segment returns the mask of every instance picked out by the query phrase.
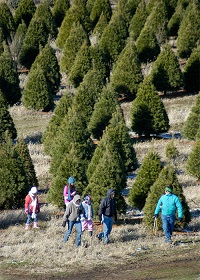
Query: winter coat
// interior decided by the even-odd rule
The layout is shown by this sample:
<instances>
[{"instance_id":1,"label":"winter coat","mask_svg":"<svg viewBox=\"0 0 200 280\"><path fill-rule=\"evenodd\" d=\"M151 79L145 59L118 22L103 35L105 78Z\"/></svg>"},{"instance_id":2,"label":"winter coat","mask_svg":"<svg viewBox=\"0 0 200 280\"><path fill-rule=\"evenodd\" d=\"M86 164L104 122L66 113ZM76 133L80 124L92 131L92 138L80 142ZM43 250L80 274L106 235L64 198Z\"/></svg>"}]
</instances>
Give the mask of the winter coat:
<instances>
[{"instance_id":1,"label":"winter coat","mask_svg":"<svg viewBox=\"0 0 200 280\"><path fill-rule=\"evenodd\" d=\"M103 198L99 206L99 209L98 214L101 221L101 218L102 214L109 217L113 217L114 215L115 220L117 220L116 203L115 199L113 198L111 198L111 194L114 190L112 189L108 189L106 197Z\"/></svg>"},{"instance_id":2,"label":"winter coat","mask_svg":"<svg viewBox=\"0 0 200 280\"><path fill-rule=\"evenodd\" d=\"M69 191L69 192L68 194L69 185L66 185L64 188L63 192L64 200L65 204L70 202L76 194L76 189L74 185L72 186L71 187Z\"/></svg>"},{"instance_id":3,"label":"winter coat","mask_svg":"<svg viewBox=\"0 0 200 280\"><path fill-rule=\"evenodd\" d=\"M175 215L177 209L178 211L178 218L182 218L183 214L182 206L180 201L178 197L174 194L170 193L168 194L162 195L158 201L154 214L159 214L160 210L162 214L167 216L171 215Z\"/></svg>"},{"instance_id":4,"label":"winter coat","mask_svg":"<svg viewBox=\"0 0 200 280\"><path fill-rule=\"evenodd\" d=\"M25 211L28 215L29 214L33 213L33 207L34 207L33 203L33 199L29 193L25 198ZM40 207L38 199L38 196L36 196L36 208L35 213L39 213L40 211Z\"/></svg>"},{"instance_id":5,"label":"winter coat","mask_svg":"<svg viewBox=\"0 0 200 280\"><path fill-rule=\"evenodd\" d=\"M66 210L63 218L63 222L67 222L67 220L74 221L74 222L76 221L80 221L80 217L84 212L83 205L82 207L81 201L79 205L76 205L77 200L81 199L79 195L75 195L72 201L70 201L66 208Z\"/></svg>"},{"instance_id":6,"label":"winter coat","mask_svg":"<svg viewBox=\"0 0 200 280\"><path fill-rule=\"evenodd\" d=\"M82 204L84 211L83 216L87 221L89 217L88 218L89 209L90 207L90 212L91 210L90 215L90 220L93 220L94 214L92 203L88 204L87 202L83 201Z\"/></svg>"}]
</instances>

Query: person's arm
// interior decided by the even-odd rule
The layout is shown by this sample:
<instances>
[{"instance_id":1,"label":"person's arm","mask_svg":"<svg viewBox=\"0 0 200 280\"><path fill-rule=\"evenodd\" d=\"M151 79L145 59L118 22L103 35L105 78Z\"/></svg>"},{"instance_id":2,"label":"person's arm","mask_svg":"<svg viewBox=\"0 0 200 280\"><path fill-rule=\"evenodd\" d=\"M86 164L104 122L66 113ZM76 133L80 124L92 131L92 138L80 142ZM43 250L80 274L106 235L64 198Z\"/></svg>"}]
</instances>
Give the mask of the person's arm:
<instances>
[{"instance_id":1,"label":"person's arm","mask_svg":"<svg viewBox=\"0 0 200 280\"><path fill-rule=\"evenodd\" d=\"M183 212L182 205L179 198L178 197L177 195L175 201L175 202L178 212L178 218L181 219L182 219L183 215Z\"/></svg>"},{"instance_id":2,"label":"person's arm","mask_svg":"<svg viewBox=\"0 0 200 280\"><path fill-rule=\"evenodd\" d=\"M29 213L29 209L30 197L28 194L25 199L25 213L28 214Z\"/></svg>"},{"instance_id":3,"label":"person's arm","mask_svg":"<svg viewBox=\"0 0 200 280\"><path fill-rule=\"evenodd\" d=\"M162 198L162 197L159 199L154 212L154 215L158 215L161 210Z\"/></svg>"}]
</instances>

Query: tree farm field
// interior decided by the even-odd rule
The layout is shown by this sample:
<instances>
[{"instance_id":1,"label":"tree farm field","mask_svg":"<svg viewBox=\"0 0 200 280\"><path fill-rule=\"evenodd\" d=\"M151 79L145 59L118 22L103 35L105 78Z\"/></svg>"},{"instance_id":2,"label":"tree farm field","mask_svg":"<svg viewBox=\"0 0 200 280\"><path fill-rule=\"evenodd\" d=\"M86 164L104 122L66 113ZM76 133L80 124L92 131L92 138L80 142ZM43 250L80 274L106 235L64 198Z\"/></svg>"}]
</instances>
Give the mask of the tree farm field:
<instances>
[{"instance_id":1,"label":"tree farm field","mask_svg":"<svg viewBox=\"0 0 200 280\"><path fill-rule=\"evenodd\" d=\"M75 232L66 244L61 243L66 229L61 226L62 216L58 214L61 209L46 203L45 194L38 195L42 204L39 219L40 230L25 231L24 226L26 219L23 209L0 211L0 280L23 279L97 279L119 279L134 280L152 279L183 280L200 279L200 267L199 263L200 255L200 199L199 182L186 173L185 166L187 158L193 147L193 142L185 139L174 139L175 146L179 150L179 155L174 162L179 182L181 184L192 215L192 219L187 230L180 232L176 230L173 235L174 246L169 248L165 245L162 230L153 235L153 230L146 229L141 222L136 223L132 220L121 217L114 226L110 238L112 242L108 245L104 245L95 237L101 227L95 222L95 229L92 239L87 232L83 233L81 247L75 248ZM30 111L20 106L10 107L10 112L13 118L19 137L23 137L27 142L39 182L39 189L46 189L50 186L51 178L49 171L51 158L44 154L41 139L52 113L43 113ZM183 125L186 120L195 101L195 94L181 97L162 97L166 109L170 120L170 132L181 132ZM140 164L149 150L153 147L159 154L162 162L166 162L165 147L169 140L159 139L140 140L135 138L133 142L137 157ZM127 126L130 128L130 111L131 103L124 102L122 106ZM128 179L127 185L131 186L135 179Z\"/></svg>"}]
</instances>

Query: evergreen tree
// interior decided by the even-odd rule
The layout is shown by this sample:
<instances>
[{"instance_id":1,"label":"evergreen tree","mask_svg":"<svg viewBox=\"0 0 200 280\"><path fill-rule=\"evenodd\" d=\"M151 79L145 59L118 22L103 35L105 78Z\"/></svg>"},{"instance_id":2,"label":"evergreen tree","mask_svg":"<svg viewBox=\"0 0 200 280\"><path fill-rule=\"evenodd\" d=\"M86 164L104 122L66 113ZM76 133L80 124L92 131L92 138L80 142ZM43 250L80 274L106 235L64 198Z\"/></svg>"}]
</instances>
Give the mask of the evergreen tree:
<instances>
[{"instance_id":1,"label":"evergreen tree","mask_svg":"<svg viewBox=\"0 0 200 280\"><path fill-rule=\"evenodd\" d=\"M36 68L38 68L42 69L44 73L48 83L48 85L50 89L51 94L53 95L57 93L59 88L61 77L60 70L57 58L55 52L52 48L48 42L45 47L39 53L31 67L31 72L38 69Z\"/></svg>"},{"instance_id":2,"label":"evergreen tree","mask_svg":"<svg viewBox=\"0 0 200 280\"><path fill-rule=\"evenodd\" d=\"M92 114L88 125L88 129L93 136L95 138L99 139L102 135L104 130L108 124L112 116L112 114L116 109L116 107L118 103L117 98L117 94L111 86L110 85L108 86L103 88L101 95L98 101L97 100L94 106L94 110Z\"/></svg>"},{"instance_id":3,"label":"evergreen tree","mask_svg":"<svg viewBox=\"0 0 200 280\"><path fill-rule=\"evenodd\" d=\"M13 17L11 12L7 4L6 3L1 1L0 6L0 26L3 32L3 36L7 43L10 43L12 39L13 35L15 31L15 25Z\"/></svg>"},{"instance_id":4,"label":"evergreen tree","mask_svg":"<svg viewBox=\"0 0 200 280\"><path fill-rule=\"evenodd\" d=\"M178 53L181 58L189 57L193 49L198 45L198 41L200 37L200 3L197 1L191 1L186 10L185 15L182 21L181 22L180 27L178 32L177 45Z\"/></svg>"},{"instance_id":5,"label":"evergreen tree","mask_svg":"<svg viewBox=\"0 0 200 280\"><path fill-rule=\"evenodd\" d=\"M59 27L60 27L67 11L70 7L70 0L55 0L55 3L52 9L52 14L54 18L55 22L58 28Z\"/></svg>"},{"instance_id":6,"label":"evergreen tree","mask_svg":"<svg viewBox=\"0 0 200 280\"><path fill-rule=\"evenodd\" d=\"M181 202L183 209L183 224L182 222L183 227L190 222L191 219L188 205L184 196L182 188L178 181L174 168L172 166L168 165L168 166L164 167L160 173L159 176L155 182L151 187L144 207L143 209L144 213L143 223L148 227L152 227L153 221L153 217L156 205L160 196L165 193L164 192L165 187L171 185L173 189L173 193L178 196ZM158 221L158 227L161 228L161 219L159 216ZM176 227L177 223L175 223Z\"/></svg>"},{"instance_id":7,"label":"evergreen tree","mask_svg":"<svg viewBox=\"0 0 200 280\"><path fill-rule=\"evenodd\" d=\"M196 137L196 141L199 142L200 140L200 126L197 131Z\"/></svg>"},{"instance_id":8,"label":"evergreen tree","mask_svg":"<svg viewBox=\"0 0 200 280\"><path fill-rule=\"evenodd\" d=\"M53 107L53 96L49 86L48 83L47 79L43 70L38 67L38 68L34 69L30 72L29 73L28 79L24 87L24 89L22 99L23 104L26 108L30 108L30 109L47 111L51 110Z\"/></svg>"},{"instance_id":9,"label":"evergreen tree","mask_svg":"<svg viewBox=\"0 0 200 280\"><path fill-rule=\"evenodd\" d=\"M3 43L4 42L3 31L1 27L0 28L0 56L2 54L4 50Z\"/></svg>"},{"instance_id":10,"label":"evergreen tree","mask_svg":"<svg viewBox=\"0 0 200 280\"><path fill-rule=\"evenodd\" d=\"M92 65L91 66L91 61L90 50L88 45L87 42L83 42L83 43L80 49L77 54L73 64L71 68L71 70L69 74L69 82L76 88L79 86L83 79L85 74L88 72Z\"/></svg>"},{"instance_id":11,"label":"evergreen tree","mask_svg":"<svg viewBox=\"0 0 200 280\"><path fill-rule=\"evenodd\" d=\"M0 142L5 139L5 136L7 132L10 136L13 141L17 136L17 132L12 118L8 110L5 99L0 89Z\"/></svg>"},{"instance_id":12,"label":"evergreen tree","mask_svg":"<svg viewBox=\"0 0 200 280\"><path fill-rule=\"evenodd\" d=\"M65 154L61 163L56 173L56 176L52 179L52 183L50 189L48 193L48 201L60 207L64 206L63 193L63 189L64 187L67 183L67 177L68 179L71 175L72 176L76 179L76 190L79 195L81 195L85 186L86 186L87 181L86 174L86 169L87 165L85 161L82 160L78 157L76 152L73 146L69 153Z\"/></svg>"},{"instance_id":13,"label":"evergreen tree","mask_svg":"<svg viewBox=\"0 0 200 280\"><path fill-rule=\"evenodd\" d=\"M9 50L7 46L4 43L4 52L0 57L0 88L3 93L8 104L12 105L19 101L21 97L21 93L19 85L19 79L17 71L17 66L15 62L13 60Z\"/></svg>"},{"instance_id":14,"label":"evergreen tree","mask_svg":"<svg viewBox=\"0 0 200 280\"><path fill-rule=\"evenodd\" d=\"M173 162L179 154L179 152L175 145L173 138L172 140L167 143L165 151L167 159L170 161L172 160Z\"/></svg>"},{"instance_id":15,"label":"evergreen tree","mask_svg":"<svg viewBox=\"0 0 200 280\"><path fill-rule=\"evenodd\" d=\"M15 33L14 37L10 46L10 51L14 61L16 61L18 63L19 54L21 50L25 36L27 31L27 27L25 23L22 20L22 23L18 25L18 27Z\"/></svg>"},{"instance_id":16,"label":"evergreen tree","mask_svg":"<svg viewBox=\"0 0 200 280\"><path fill-rule=\"evenodd\" d=\"M136 207L141 210L142 210L145 204L147 196L151 186L152 186L157 179L163 167L159 156L154 150L150 150L143 160L142 163L135 180L131 188L129 195L129 202L131 206Z\"/></svg>"},{"instance_id":17,"label":"evergreen tree","mask_svg":"<svg viewBox=\"0 0 200 280\"><path fill-rule=\"evenodd\" d=\"M141 1L139 0L118 0L116 4L116 6L114 12L118 12L122 14L126 22L127 27L129 27L131 20L135 13L138 5Z\"/></svg>"},{"instance_id":18,"label":"evergreen tree","mask_svg":"<svg viewBox=\"0 0 200 280\"><path fill-rule=\"evenodd\" d=\"M166 44L163 48L161 52L158 56L154 64L150 75L152 80L152 82L158 91L162 91L165 93L168 91L173 91L179 89L182 85L183 87L183 79L181 71L179 66L178 59L175 55L171 49L170 45Z\"/></svg>"},{"instance_id":19,"label":"evergreen tree","mask_svg":"<svg viewBox=\"0 0 200 280\"><path fill-rule=\"evenodd\" d=\"M192 149L192 151L189 155L186 165L186 169L188 173L195 177L199 180L200 180L200 141L197 141L194 145Z\"/></svg>"},{"instance_id":20,"label":"evergreen tree","mask_svg":"<svg viewBox=\"0 0 200 280\"><path fill-rule=\"evenodd\" d=\"M94 27L96 25L99 20L101 15L103 14L108 22L110 21L112 14L112 10L111 5L109 0L95 0L90 15L90 19Z\"/></svg>"},{"instance_id":21,"label":"evergreen tree","mask_svg":"<svg viewBox=\"0 0 200 280\"><path fill-rule=\"evenodd\" d=\"M109 22L106 17L106 16L102 11L102 13L97 23L94 28L92 35L93 38L95 38L95 43L98 44L100 40L104 30L108 24Z\"/></svg>"},{"instance_id":22,"label":"evergreen tree","mask_svg":"<svg viewBox=\"0 0 200 280\"><path fill-rule=\"evenodd\" d=\"M0 143L0 209L14 209L18 207L22 207L24 203L24 199L29 187L28 184L25 171L23 165L21 158L15 150L11 139L7 135L5 141L5 142Z\"/></svg>"},{"instance_id":23,"label":"evergreen tree","mask_svg":"<svg viewBox=\"0 0 200 280\"><path fill-rule=\"evenodd\" d=\"M62 49L63 48L66 41L66 40L70 34L70 31L73 26L79 22L79 23L83 25L84 30L89 34L89 33L91 29L91 24L89 16L89 14L86 8L85 1L83 0L75 0L77 1L72 1L72 3L70 7L67 11L60 27L56 41L57 46Z\"/></svg>"},{"instance_id":24,"label":"evergreen tree","mask_svg":"<svg viewBox=\"0 0 200 280\"><path fill-rule=\"evenodd\" d=\"M18 139L16 144L14 147L14 148L18 153L22 161L24 169L25 170L28 183L28 185L29 187L34 186L39 186L38 181L34 167L34 165L30 155L29 150L27 145L21 137L20 139Z\"/></svg>"},{"instance_id":25,"label":"evergreen tree","mask_svg":"<svg viewBox=\"0 0 200 280\"><path fill-rule=\"evenodd\" d=\"M16 26L17 26L23 22L25 23L28 28L28 26L36 10L36 8L35 4L33 0L20 0L17 7L15 11L14 18L14 19Z\"/></svg>"},{"instance_id":26,"label":"evergreen tree","mask_svg":"<svg viewBox=\"0 0 200 280\"><path fill-rule=\"evenodd\" d=\"M155 134L163 132L168 131L169 127L169 120L166 111L162 102L149 78L147 77L141 84L138 91L136 98L132 103L131 110L131 126L133 130L140 135L145 134L147 137L150 133Z\"/></svg>"},{"instance_id":27,"label":"evergreen tree","mask_svg":"<svg viewBox=\"0 0 200 280\"><path fill-rule=\"evenodd\" d=\"M121 53L116 63L113 68L112 75L110 79L110 82L112 86L117 92L123 96L124 95L128 97L134 98L138 89L138 87L140 83L143 79L140 62L138 56L136 47L134 41L130 39Z\"/></svg>"},{"instance_id":28,"label":"evergreen tree","mask_svg":"<svg viewBox=\"0 0 200 280\"><path fill-rule=\"evenodd\" d=\"M60 60L61 71L67 73L65 74L69 74L73 65L74 62L77 54L81 47L84 41L89 45L89 38L87 34L82 25L78 22L73 25L70 31L70 33L64 45L63 49L63 53Z\"/></svg>"},{"instance_id":29,"label":"evergreen tree","mask_svg":"<svg viewBox=\"0 0 200 280\"><path fill-rule=\"evenodd\" d=\"M141 0L141 1L138 6L135 13L132 18L130 24L129 29L129 33L134 40L136 41L139 36L142 29L145 23L148 16L148 13L146 7L146 2L145 0Z\"/></svg>"},{"instance_id":30,"label":"evergreen tree","mask_svg":"<svg viewBox=\"0 0 200 280\"><path fill-rule=\"evenodd\" d=\"M44 148L45 153L51 155L52 146L55 138L56 138L57 132L62 122L62 121L67 114L68 110L71 105L72 101L72 95L70 95L67 91L66 94L62 96L57 106L56 107L52 116L43 135L42 140L43 140Z\"/></svg>"},{"instance_id":31,"label":"evergreen tree","mask_svg":"<svg viewBox=\"0 0 200 280\"><path fill-rule=\"evenodd\" d=\"M189 92L196 92L196 93L200 91L200 66L199 68L200 62L200 45L196 48L194 48L188 60L187 61L185 66L183 70L184 79L185 85L185 89Z\"/></svg>"},{"instance_id":32,"label":"evergreen tree","mask_svg":"<svg viewBox=\"0 0 200 280\"><path fill-rule=\"evenodd\" d=\"M199 111L200 105L200 92L199 92L196 98L194 106L193 106L189 115L185 123L184 124L182 132L183 136L191 140L195 140L196 135L199 128L200 122L200 109Z\"/></svg>"}]
</instances>

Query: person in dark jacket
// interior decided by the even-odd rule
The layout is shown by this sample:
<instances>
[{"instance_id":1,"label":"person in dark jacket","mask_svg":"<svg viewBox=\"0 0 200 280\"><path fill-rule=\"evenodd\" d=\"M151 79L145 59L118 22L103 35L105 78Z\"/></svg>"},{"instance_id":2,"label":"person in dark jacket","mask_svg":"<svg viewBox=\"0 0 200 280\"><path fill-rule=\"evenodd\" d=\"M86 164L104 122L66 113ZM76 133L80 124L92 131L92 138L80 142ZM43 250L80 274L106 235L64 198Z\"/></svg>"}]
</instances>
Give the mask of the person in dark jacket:
<instances>
[{"instance_id":1,"label":"person in dark jacket","mask_svg":"<svg viewBox=\"0 0 200 280\"><path fill-rule=\"evenodd\" d=\"M103 224L103 232L100 232L98 235L99 240L103 240L101 239L104 238L106 244L110 243L109 242L109 234L110 234L112 230L113 220L113 216L116 222L117 218L116 205L116 202L114 197L115 195L115 191L112 189L108 189L107 194L107 196L103 198L99 206L99 210L98 213L100 222Z\"/></svg>"}]
</instances>

